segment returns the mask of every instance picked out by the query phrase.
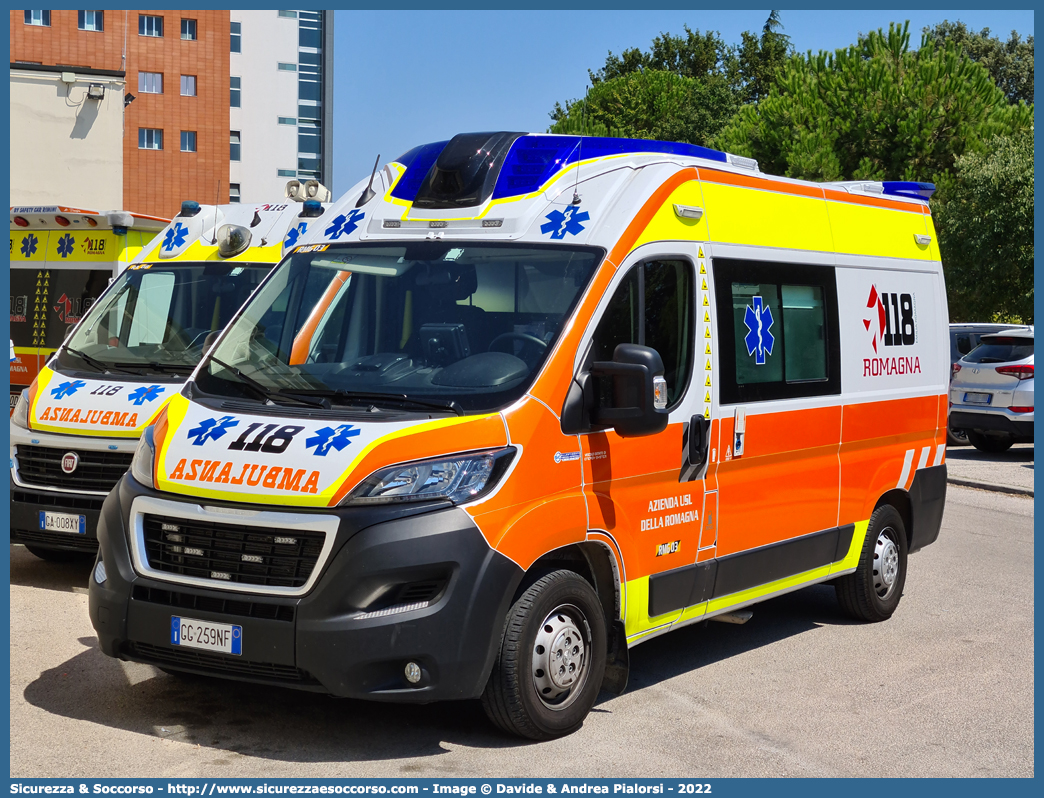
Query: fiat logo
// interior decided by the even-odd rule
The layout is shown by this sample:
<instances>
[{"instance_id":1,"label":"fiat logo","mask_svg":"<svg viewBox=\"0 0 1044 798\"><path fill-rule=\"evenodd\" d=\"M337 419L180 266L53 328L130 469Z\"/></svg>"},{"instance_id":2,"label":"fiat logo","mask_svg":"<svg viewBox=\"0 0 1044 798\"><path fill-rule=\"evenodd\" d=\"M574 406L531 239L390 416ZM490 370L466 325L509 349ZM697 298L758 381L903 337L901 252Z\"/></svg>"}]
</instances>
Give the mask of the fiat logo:
<instances>
[{"instance_id":1,"label":"fiat logo","mask_svg":"<svg viewBox=\"0 0 1044 798\"><path fill-rule=\"evenodd\" d=\"M76 452L68 452L62 456L61 466L62 470L65 474L71 474L76 471L80 458Z\"/></svg>"}]
</instances>

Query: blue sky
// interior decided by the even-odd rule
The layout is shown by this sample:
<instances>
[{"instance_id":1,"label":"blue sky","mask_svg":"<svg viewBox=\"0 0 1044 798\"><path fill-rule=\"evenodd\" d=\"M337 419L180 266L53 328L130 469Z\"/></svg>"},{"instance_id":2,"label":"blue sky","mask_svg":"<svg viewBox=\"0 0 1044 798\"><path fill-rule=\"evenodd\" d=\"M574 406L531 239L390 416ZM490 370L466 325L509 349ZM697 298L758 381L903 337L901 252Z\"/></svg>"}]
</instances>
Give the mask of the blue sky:
<instances>
[{"instance_id":1,"label":"blue sky","mask_svg":"<svg viewBox=\"0 0 1044 798\"><path fill-rule=\"evenodd\" d=\"M742 30L761 31L769 10L705 11L461 11L337 11L335 21L334 114L334 192L337 197L369 173L378 154L384 164L417 144L451 138L455 133L486 130L545 131L553 104L583 96L588 80L587 70L601 67L609 50L617 54L631 46L646 49L659 32L681 34L686 23L693 29L718 31L727 43L738 43ZM1013 29L1025 37L1033 33L1032 11L931 10L927 11L814 11L781 11L784 30L799 51L834 50L856 42L858 34L910 19L911 38L916 47L923 26L959 19L977 31L985 27L1005 40Z\"/></svg>"}]
</instances>

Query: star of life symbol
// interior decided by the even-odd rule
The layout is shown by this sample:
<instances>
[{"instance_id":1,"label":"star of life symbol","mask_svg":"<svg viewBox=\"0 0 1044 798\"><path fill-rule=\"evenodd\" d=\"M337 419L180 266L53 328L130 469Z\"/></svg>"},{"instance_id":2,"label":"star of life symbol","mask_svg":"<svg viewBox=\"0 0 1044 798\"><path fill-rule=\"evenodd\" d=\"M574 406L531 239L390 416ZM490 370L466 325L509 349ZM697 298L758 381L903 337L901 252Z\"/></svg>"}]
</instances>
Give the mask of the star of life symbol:
<instances>
[{"instance_id":1,"label":"star of life symbol","mask_svg":"<svg viewBox=\"0 0 1044 798\"><path fill-rule=\"evenodd\" d=\"M68 257L73 252L74 244L74 238L67 233L59 239L57 247L57 252L63 259Z\"/></svg>"},{"instance_id":2,"label":"star of life symbol","mask_svg":"<svg viewBox=\"0 0 1044 798\"><path fill-rule=\"evenodd\" d=\"M330 238L336 239L343 235L348 235L356 229L363 218L365 214L357 209L353 209L347 216L340 214L333 219L331 224L323 233Z\"/></svg>"},{"instance_id":3,"label":"star of life symbol","mask_svg":"<svg viewBox=\"0 0 1044 798\"><path fill-rule=\"evenodd\" d=\"M149 386L143 386L128 394L127 398L136 405L139 406L146 402L150 402L156 399L165 389L158 385L151 385Z\"/></svg>"},{"instance_id":4,"label":"star of life symbol","mask_svg":"<svg viewBox=\"0 0 1044 798\"><path fill-rule=\"evenodd\" d=\"M325 456L333 448L340 452L352 442L351 438L358 436L362 431L349 424L343 424L335 428L325 427L318 429L314 435L305 440L306 448L316 447L312 455Z\"/></svg>"},{"instance_id":5,"label":"star of life symbol","mask_svg":"<svg viewBox=\"0 0 1044 798\"><path fill-rule=\"evenodd\" d=\"M590 216L587 212L580 212L578 206L568 206L564 212L556 209L552 211L545 217L550 221L540 226L541 233L550 233L552 239L563 239L567 234L576 235L585 229L582 222L589 220Z\"/></svg>"},{"instance_id":6,"label":"star of life symbol","mask_svg":"<svg viewBox=\"0 0 1044 798\"><path fill-rule=\"evenodd\" d=\"M753 296L752 305L747 306L744 318L744 322L749 331L744 340L749 355L755 355L755 365L764 365L766 361L766 355L771 355L774 343L774 336L768 331L774 322L770 309L764 305L761 296Z\"/></svg>"},{"instance_id":7,"label":"star of life symbol","mask_svg":"<svg viewBox=\"0 0 1044 798\"><path fill-rule=\"evenodd\" d=\"M20 250L25 257L30 257L36 252L38 239L34 234L30 233L22 239L22 243Z\"/></svg>"},{"instance_id":8,"label":"star of life symbol","mask_svg":"<svg viewBox=\"0 0 1044 798\"><path fill-rule=\"evenodd\" d=\"M54 399L62 399L72 395L79 389L85 387L86 383L80 379L75 381L68 381L59 385L55 388L51 389L51 394Z\"/></svg>"},{"instance_id":9,"label":"star of life symbol","mask_svg":"<svg viewBox=\"0 0 1044 798\"><path fill-rule=\"evenodd\" d=\"M184 245L188 234L188 228L179 221L173 228L169 228L165 234L162 247L166 251L170 252Z\"/></svg>"},{"instance_id":10,"label":"star of life symbol","mask_svg":"<svg viewBox=\"0 0 1044 798\"><path fill-rule=\"evenodd\" d=\"M202 446L207 440L215 440L225 435L229 428L238 425L238 421L231 416L227 415L217 419L211 418L203 420L198 426L188 431L187 437L194 438L192 445Z\"/></svg>"},{"instance_id":11,"label":"star of life symbol","mask_svg":"<svg viewBox=\"0 0 1044 798\"><path fill-rule=\"evenodd\" d=\"M869 311L870 318L864 318L863 323L866 330L871 333L873 348L876 354L878 348L877 344L879 337L883 337L887 319L886 316L887 312L874 285L872 284L866 307ZM877 324L873 325L875 315ZM871 332L872 326L876 328Z\"/></svg>"},{"instance_id":12,"label":"star of life symbol","mask_svg":"<svg viewBox=\"0 0 1044 798\"><path fill-rule=\"evenodd\" d=\"M307 223L301 223L294 227L291 228L284 239L283 246L284 250L291 248L296 245L297 240L307 231Z\"/></svg>"}]
</instances>

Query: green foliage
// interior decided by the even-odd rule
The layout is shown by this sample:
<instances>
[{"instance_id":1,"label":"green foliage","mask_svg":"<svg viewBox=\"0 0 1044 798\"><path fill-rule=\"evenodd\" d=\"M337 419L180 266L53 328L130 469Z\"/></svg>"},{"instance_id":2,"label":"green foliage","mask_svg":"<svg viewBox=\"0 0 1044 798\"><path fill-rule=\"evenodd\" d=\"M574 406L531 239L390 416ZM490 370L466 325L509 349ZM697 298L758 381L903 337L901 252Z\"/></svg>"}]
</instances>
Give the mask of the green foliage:
<instances>
[{"instance_id":1,"label":"green foliage","mask_svg":"<svg viewBox=\"0 0 1044 798\"><path fill-rule=\"evenodd\" d=\"M985 28L978 33L969 30L963 22L945 21L933 27L925 27L922 33L940 47L951 41L964 54L986 68L994 82L1005 94L1011 103L1022 101L1032 105L1034 98L1033 87L1034 73L1034 36L1029 36L1024 42L1016 31L1012 31L1010 38L1006 41L990 36L990 28Z\"/></svg>"},{"instance_id":2,"label":"green foliage","mask_svg":"<svg viewBox=\"0 0 1044 798\"><path fill-rule=\"evenodd\" d=\"M723 80L703 81L651 68L622 74L597 82L591 87L586 100L572 101L564 107L556 106L549 132L594 135L674 141L705 145L733 115L737 107L736 95Z\"/></svg>"},{"instance_id":3,"label":"green foliage","mask_svg":"<svg viewBox=\"0 0 1044 798\"><path fill-rule=\"evenodd\" d=\"M783 28L779 12L774 10L766 21L760 38L746 31L741 34L742 41L736 53L739 73L743 82L742 95L742 102L756 102L768 96L771 87L775 85L780 72L793 52L789 37L780 32Z\"/></svg>"},{"instance_id":4,"label":"green foliage","mask_svg":"<svg viewBox=\"0 0 1044 798\"><path fill-rule=\"evenodd\" d=\"M756 158L764 172L814 180L940 180L952 168L957 157L980 149L986 139L1027 129L1032 125L1032 106L1010 106L985 69L958 51L952 42L939 49L927 38L918 51L910 51L908 22L901 27L891 24L887 34L879 30L861 38L858 44L832 53L790 57L767 99L744 107L712 143L720 149Z\"/></svg>"},{"instance_id":5,"label":"green foliage","mask_svg":"<svg viewBox=\"0 0 1044 798\"><path fill-rule=\"evenodd\" d=\"M939 202L933 202L935 223L946 273L951 321L1002 321L1033 322L1034 278L1033 272L1034 252L1034 183L1032 130L1012 136L997 137L989 141L983 151L967 154L957 159L955 174L940 193Z\"/></svg>"},{"instance_id":6,"label":"green foliage","mask_svg":"<svg viewBox=\"0 0 1044 798\"><path fill-rule=\"evenodd\" d=\"M610 52L603 67L596 72L588 71L592 85L646 69L668 72L684 77L702 80L725 77L728 71L729 48L716 32L692 31L686 24L684 37L662 33L654 39L648 54L636 48L625 50L619 57Z\"/></svg>"}]
</instances>

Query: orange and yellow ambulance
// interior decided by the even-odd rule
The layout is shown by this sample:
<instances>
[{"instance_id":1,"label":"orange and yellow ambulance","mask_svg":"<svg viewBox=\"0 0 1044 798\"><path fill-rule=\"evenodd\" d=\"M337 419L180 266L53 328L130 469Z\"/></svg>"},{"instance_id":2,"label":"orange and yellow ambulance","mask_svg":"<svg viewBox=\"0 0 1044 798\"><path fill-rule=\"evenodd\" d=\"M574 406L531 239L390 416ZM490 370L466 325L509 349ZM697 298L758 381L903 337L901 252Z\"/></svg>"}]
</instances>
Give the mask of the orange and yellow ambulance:
<instances>
[{"instance_id":1,"label":"orange and yellow ambulance","mask_svg":"<svg viewBox=\"0 0 1044 798\"><path fill-rule=\"evenodd\" d=\"M90 582L90 614L105 654L166 668L389 702L481 698L489 717L504 730L541 740L579 728L601 688L625 688L629 648L678 627L740 610L772 596L829 580L847 614L868 622L891 617L903 593L909 555L937 539L945 496L947 312L942 271L928 203L932 185L906 182L814 183L765 175L751 160L687 144L511 133L465 134L411 150L344 195L265 280L140 441L131 469L106 501L99 528L100 550Z\"/></svg>"},{"instance_id":2,"label":"orange and yellow ambulance","mask_svg":"<svg viewBox=\"0 0 1044 798\"><path fill-rule=\"evenodd\" d=\"M175 219L144 237L124 228L125 248L137 243L138 251L129 263L121 261L118 277L106 271L88 273L97 278L93 289L74 294L62 287L66 273L50 262L28 271L40 287L28 283L24 291L50 292L36 305L56 305L69 329L41 320L40 342L55 348L42 350L39 369L28 388L20 391L11 416L10 464L12 500L10 542L24 544L33 554L54 561L96 556L96 526L104 499L128 467L142 430L154 421L166 401L178 392L216 335L287 250L324 210L319 201L302 204L289 199L275 204L206 206L186 201ZM121 232L85 230L83 240L99 240L110 249ZM49 243L40 247L54 261L62 240L52 232ZM27 350L15 349L23 360ZM139 216L129 219L137 228ZM77 252L76 240L67 245Z\"/></svg>"}]
</instances>

